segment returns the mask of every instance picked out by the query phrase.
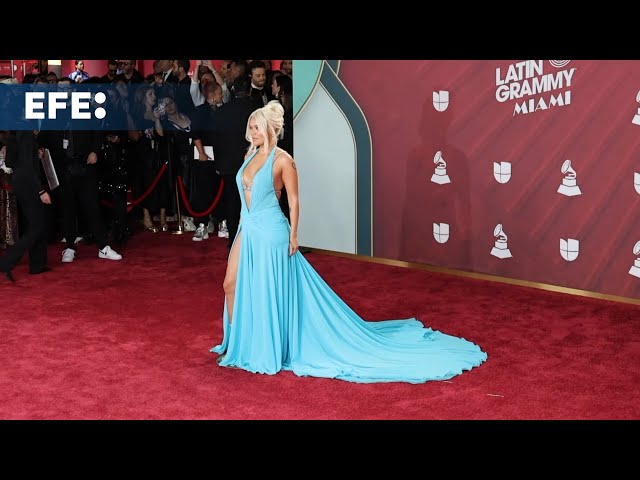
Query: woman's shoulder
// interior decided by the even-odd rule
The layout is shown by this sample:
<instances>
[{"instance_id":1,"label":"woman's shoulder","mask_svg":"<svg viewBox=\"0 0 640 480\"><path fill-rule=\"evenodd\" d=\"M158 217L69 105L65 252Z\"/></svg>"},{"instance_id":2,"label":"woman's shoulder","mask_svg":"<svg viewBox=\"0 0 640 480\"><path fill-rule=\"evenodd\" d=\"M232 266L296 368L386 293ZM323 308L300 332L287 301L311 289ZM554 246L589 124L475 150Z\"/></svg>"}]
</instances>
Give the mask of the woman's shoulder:
<instances>
[{"instance_id":1,"label":"woman's shoulder","mask_svg":"<svg viewBox=\"0 0 640 480\"><path fill-rule=\"evenodd\" d=\"M278 158L280 158L284 160L293 160L292 156L285 150L279 147L276 147L275 157L274 161L278 160Z\"/></svg>"}]
</instances>

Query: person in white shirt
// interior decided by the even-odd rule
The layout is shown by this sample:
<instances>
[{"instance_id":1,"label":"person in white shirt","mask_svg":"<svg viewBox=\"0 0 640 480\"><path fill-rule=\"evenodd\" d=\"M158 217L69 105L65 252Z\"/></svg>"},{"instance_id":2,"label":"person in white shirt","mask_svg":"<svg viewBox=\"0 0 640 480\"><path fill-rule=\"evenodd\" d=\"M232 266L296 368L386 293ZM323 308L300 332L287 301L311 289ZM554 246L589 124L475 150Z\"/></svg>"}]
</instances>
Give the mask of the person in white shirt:
<instances>
[{"instance_id":1,"label":"person in white shirt","mask_svg":"<svg viewBox=\"0 0 640 480\"><path fill-rule=\"evenodd\" d=\"M191 83L190 91L195 107L202 105L206 101L203 91L203 84L214 79L222 88L222 103L228 103L231 97L230 92L224 79L220 73L216 71L210 60L196 60L195 70L195 74L192 78L192 85Z\"/></svg>"},{"instance_id":2,"label":"person in white shirt","mask_svg":"<svg viewBox=\"0 0 640 480\"><path fill-rule=\"evenodd\" d=\"M88 73L84 71L84 62L81 60L75 60L75 66L76 70L70 73L69 77L73 82L80 83L86 81L91 77Z\"/></svg>"}]
</instances>

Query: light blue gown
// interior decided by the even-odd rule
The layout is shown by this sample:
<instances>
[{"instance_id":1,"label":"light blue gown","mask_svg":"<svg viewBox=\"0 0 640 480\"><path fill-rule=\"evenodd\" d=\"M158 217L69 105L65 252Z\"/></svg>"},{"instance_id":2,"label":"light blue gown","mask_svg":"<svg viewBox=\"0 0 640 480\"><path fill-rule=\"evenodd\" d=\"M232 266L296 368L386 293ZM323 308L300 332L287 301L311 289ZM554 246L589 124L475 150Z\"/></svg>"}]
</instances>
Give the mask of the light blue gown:
<instances>
[{"instance_id":1,"label":"light blue gown","mask_svg":"<svg viewBox=\"0 0 640 480\"><path fill-rule=\"evenodd\" d=\"M219 365L244 369L255 373L274 374L282 370L289 370L300 376L326 377L361 383L386 382L423 383L432 380L445 380L478 366L487 359L487 355L474 343L427 328L415 318L369 322L363 320L341 300L299 252L288 254L290 226L280 207L273 185L274 148L263 167L254 176L249 205L243 187L243 172L255 153L247 158L236 177L242 203L241 222L234 244L241 242L232 321L230 325L226 302L223 311L223 341L210 351L221 355Z\"/></svg>"}]
</instances>

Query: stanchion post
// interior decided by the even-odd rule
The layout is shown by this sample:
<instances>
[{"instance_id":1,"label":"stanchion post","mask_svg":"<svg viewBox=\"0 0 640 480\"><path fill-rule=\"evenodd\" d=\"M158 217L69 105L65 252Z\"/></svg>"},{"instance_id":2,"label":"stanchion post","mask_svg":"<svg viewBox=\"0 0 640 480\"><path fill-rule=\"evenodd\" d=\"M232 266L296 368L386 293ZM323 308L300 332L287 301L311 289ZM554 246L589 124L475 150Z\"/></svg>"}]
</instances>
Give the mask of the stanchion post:
<instances>
[{"instance_id":1,"label":"stanchion post","mask_svg":"<svg viewBox=\"0 0 640 480\"><path fill-rule=\"evenodd\" d=\"M183 225L180 204L180 197L178 183L180 181L180 177L176 177L174 188L175 190L176 210L177 216L178 226L176 230L171 234L180 235L185 233Z\"/></svg>"},{"instance_id":2,"label":"stanchion post","mask_svg":"<svg viewBox=\"0 0 640 480\"><path fill-rule=\"evenodd\" d=\"M178 186L179 177L175 173L173 167L173 153L174 155L173 144L174 140L173 136L169 135L166 143L168 152L167 175L169 179L168 183L171 187L172 182L175 192L175 199L176 205L175 212L177 217L178 225L176 230L171 231L172 234L177 235L181 235L185 233L182 218L180 206L180 200ZM175 181L173 180L175 175Z\"/></svg>"}]
</instances>

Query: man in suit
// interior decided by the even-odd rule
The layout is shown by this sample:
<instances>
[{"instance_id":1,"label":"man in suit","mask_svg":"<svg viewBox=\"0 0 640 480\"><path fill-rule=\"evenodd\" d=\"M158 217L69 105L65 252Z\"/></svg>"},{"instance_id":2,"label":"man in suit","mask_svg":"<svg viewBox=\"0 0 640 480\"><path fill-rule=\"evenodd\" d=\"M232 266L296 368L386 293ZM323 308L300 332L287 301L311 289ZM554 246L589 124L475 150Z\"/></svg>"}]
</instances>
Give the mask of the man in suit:
<instances>
[{"instance_id":1,"label":"man in suit","mask_svg":"<svg viewBox=\"0 0 640 480\"><path fill-rule=\"evenodd\" d=\"M166 95L173 96L180 112L191 118L195 109L195 105L191 96L190 90L192 81L188 74L190 67L190 60L174 60L172 74L164 81Z\"/></svg>"},{"instance_id":2,"label":"man in suit","mask_svg":"<svg viewBox=\"0 0 640 480\"><path fill-rule=\"evenodd\" d=\"M0 270L6 279L13 283L12 270L18 263L25 253L29 253L29 273L38 274L51 270L47 265L47 205L52 203L41 172L39 156L43 153L38 151L34 132L31 125L24 124L24 129L13 132L4 131L0 132L0 149L5 157L5 164L13 170L12 180L18 208L22 215L23 226L20 237L16 243L8 248L0 259Z\"/></svg>"},{"instance_id":3,"label":"man in suit","mask_svg":"<svg viewBox=\"0 0 640 480\"><path fill-rule=\"evenodd\" d=\"M223 201L226 206L226 217L229 236L228 249L232 245L238 230L241 208L241 197L235 179L236 175L243 163L249 144L245 137L249 117L257 108L256 104L250 97L250 83L247 77L239 76L234 81L232 90L234 96L229 103L224 104L213 113L214 118L211 124L213 131L213 148L216 167L224 182L223 191Z\"/></svg>"},{"instance_id":4,"label":"man in suit","mask_svg":"<svg viewBox=\"0 0 640 480\"><path fill-rule=\"evenodd\" d=\"M256 105L256 108L260 108L266 105L270 101L275 99L271 91L271 85L267 85L267 72L265 63L260 60L255 60L250 63L248 67L251 83L250 96Z\"/></svg>"}]
</instances>

